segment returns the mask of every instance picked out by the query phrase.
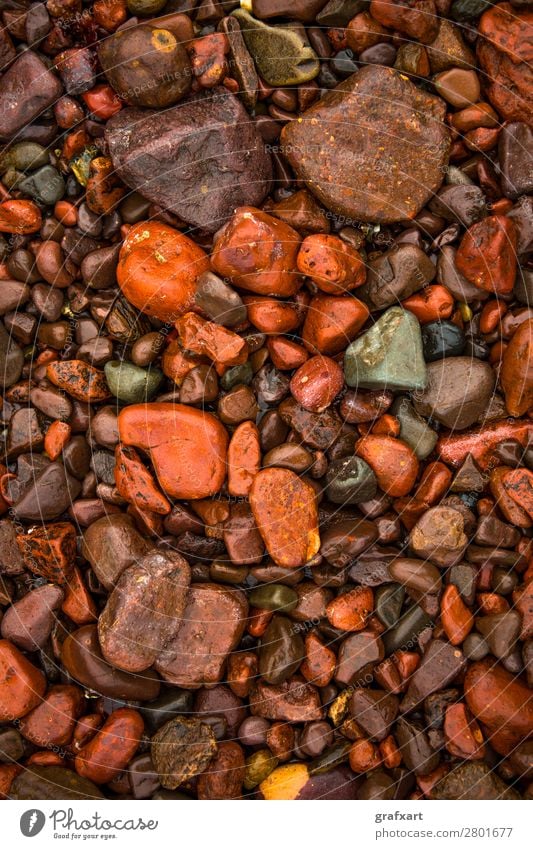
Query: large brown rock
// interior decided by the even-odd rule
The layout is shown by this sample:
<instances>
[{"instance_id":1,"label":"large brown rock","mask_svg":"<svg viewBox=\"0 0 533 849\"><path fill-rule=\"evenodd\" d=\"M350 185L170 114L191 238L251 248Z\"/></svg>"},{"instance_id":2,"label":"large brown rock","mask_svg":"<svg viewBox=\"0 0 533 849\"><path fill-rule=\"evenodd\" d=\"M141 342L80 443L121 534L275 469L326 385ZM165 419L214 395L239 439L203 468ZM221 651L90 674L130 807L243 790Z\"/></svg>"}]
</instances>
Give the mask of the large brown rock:
<instances>
[{"instance_id":1,"label":"large brown rock","mask_svg":"<svg viewBox=\"0 0 533 849\"><path fill-rule=\"evenodd\" d=\"M49 70L38 56L30 50L25 50L3 76L0 82L0 114L2 118L0 125L0 140L6 141L21 129L32 122L42 112L55 103L62 93L62 86L60 80Z\"/></svg>"},{"instance_id":2,"label":"large brown rock","mask_svg":"<svg viewBox=\"0 0 533 849\"><path fill-rule=\"evenodd\" d=\"M165 646L177 633L185 606L190 577L189 564L175 551L155 551L146 555L138 563L131 566L121 575L100 616L98 624L99 642L105 659L114 666L130 672L141 672L153 664Z\"/></svg>"},{"instance_id":3,"label":"large brown rock","mask_svg":"<svg viewBox=\"0 0 533 849\"><path fill-rule=\"evenodd\" d=\"M181 618L181 623L175 638L167 644L165 651L158 658L155 667L166 680L175 685L189 689L196 689L220 681L227 656L238 645L243 633L248 612L248 607L244 593L216 584L207 583L192 585L189 590L187 604Z\"/></svg>"},{"instance_id":4,"label":"large brown rock","mask_svg":"<svg viewBox=\"0 0 533 849\"><path fill-rule=\"evenodd\" d=\"M488 8L481 18L479 24L479 31L482 37L477 40L477 56L480 64L485 73L485 85L488 98L504 119L512 121L522 121L533 126L533 51L531 39L531 28L533 24L533 14L530 9L515 9L508 3L500 3Z\"/></svg>"},{"instance_id":5,"label":"large brown rock","mask_svg":"<svg viewBox=\"0 0 533 849\"><path fill-rule=\"evenodd\" d=\"M236 207L247 205L259 206L267 194L272 173L272 165L259 134L239 100L224 89L214 89L197 95L166 111L143 110L135 108L124 109L110 119L106 128L106 136L114 166L122 180L130 187L160 206L175 213L185 222L213 233L230 217Z\"/></svg>"},{"instance_id":6,"label":"large brown rock","mask_svg":"<svg viewBox=\"0 0 533 849\"><path fill-rule=\"evenodd\" d=\"M371 65L349 77L304 113L301 120L287 123L282 132L282 139L287 157L295 169L299 179L303 180L325 205L336 212L359 220L387 223L413 218L440 186L444 176L451 138L444 124L446 106L440 98L418 89L405 77L390 68Z\"/></svg>"}]
</instances>

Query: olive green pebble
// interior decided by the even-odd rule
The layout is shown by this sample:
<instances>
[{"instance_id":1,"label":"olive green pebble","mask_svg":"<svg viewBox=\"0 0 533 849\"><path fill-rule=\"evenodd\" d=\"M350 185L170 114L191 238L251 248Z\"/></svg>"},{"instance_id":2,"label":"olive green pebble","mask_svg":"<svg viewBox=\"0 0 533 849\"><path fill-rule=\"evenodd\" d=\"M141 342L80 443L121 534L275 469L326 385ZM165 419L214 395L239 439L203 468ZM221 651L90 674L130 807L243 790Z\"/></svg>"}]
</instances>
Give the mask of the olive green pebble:
<instances>
[{"instance_id":1,"label":"olive green pebble","mask_svg":"<svg viewBox=\"0 0 533 849\"><path fill-rule=\"evenodd\" d=\"M417 639L420 633L427 627L433 624L430 616L418 605L414 604L401 618L394 629L389 630L383 634L382 638L384 642L387 655L398 650L412 650L417 644Z\"/></svg>"},{"instance_id":2,"label":"olive green pebble","mask_svg":"<svg viewBox=\"0 0 533 849\"><path fill-rule=\"evenodd\" d=\"M130 13L135 16L143 16L147 17L158 13L163 9L167 2L167 0L127 0L127 7Z\"/></svg>"},{"instance_id":3,"label":"olive green pebble","mask_svg":"<svg viewBox=\"0 0 533 849\"><path fill-rule=\"evenodd\" d=\"M438 439L438 435L416 411L408 398L404 396L396 398L391 408L391 412L398 420L400 424L400 432L399 437L412 448L419 460L425 459L433 450Z\"/></svg>"},{"instance_id":4,"label":"olive green pebble","mask_svg":"<svg viewBox=\"0 0 533 849\"><path fill-rule=\"evenodd\" d=\"M251 364L248 360L246 363L229 368L224 374L220 380L221 386L224 391L228 391L239 384L249 385L253 378L253 369Z\"/></svg>"},{"instance_id":5,"label":"olive green pebble","mask_svg":"<svg viewBox=\"0 0 533 849\"><path fill-rule=\"evenodd\" d=\"M31 171L49 164L49 155L46 149L41 145L34 142L24 141L16 144L4 152L0 158L0 173L4 173L9 169L15 169L21 171Z\"/></svg>"},{"instance_id":6,"label":"olive green pebble","mask_svg":"<svg viewBox=\"0 0 533 849\"><path fill-rule=\"evenodd\" d=\"M265 610L289 612L297 606L299 598L298 594L288 586L281 584L264 584L255 588L250 592L249 599L252 606Z\"/></svg>"},{"instance_id":7,"label":"olive green pebble","mask_svg":"<svg viewBox=\"0 0 533 849\"><path fill-rule=\"evenodd\" d=\"M231 13L239 22L246 45L254 60L261 77L269 85L276 86L296 85L314 79L320 71L320 64L316 54L300 31L284 25L272 26L255 19L244 9L240 8Z\"/></svg>"},{"instance_id":8,"label":"olive green pebble","mask_svg":"<svg viewBox=\"0 0 533 849\"><path fill-rule=\"evenodd\" d=\"M405 596L405 588L402 584L392 583L377 587L375 594L375 611L382 624L389 628L395 627L400 617L403 603Z\"/></svg>"},{"instance_id":9,"label":"olive green pebble","mask_svg":"<svg viewBox=\"0 0 533 849\"><path fill-rule=\"evenodd\" d=\"M269 776L278 765L278 759L267 749L262 749L255 752L246 759L245 766L245 775L243 785L246 790L251 790L255 788Z\"/></svg>"},{"instance_id":10,"label":"olive green pebble","mask_svg":"<svg viewBox=\"0 0 533 849\"><path fill-rule=\"evenodd\" d=\"M375 474L367 463L357 456L349 456L332 461L328 468L325 480L328 499L336 504L354 504L361 503L371 500L377 493L377 480Z\"/></svg>"},{"instance_id":11,"label":"olive green pebble","mask_svg":"<svg viewBox=\"0 0 533 849\"><path fill-rule=\"evenodd\" d=\"M111 361L104 366L105 376L110 390L115 397L128 404L138 403L148 400L155 394L165 375L157 368L143 369L129 362Z\"/></svg>"},{"instance_id":12,"label":"olive green pebble","mask_svg":"<svg viewBox=\"0 0 533 849\"><path fill-rule=\"evenodd\" d=\"M21 192L47 205L53 205L63 197L65 192L65 181L59 172L52 165L47 165L32 173L19 182L18 187Z\"/></svg>"},{"instance_id":13,"label":"olive green pebble","mask_svg":"<svg viewBox=\"0 0 533 849\"><path fill-rule=\"evenodd\" d=\"M232 584L239 584L244 582L248 576L249 572L248 567L216 561L211 563L209 571L211 581Z\"/></svg>"}]
</instances>

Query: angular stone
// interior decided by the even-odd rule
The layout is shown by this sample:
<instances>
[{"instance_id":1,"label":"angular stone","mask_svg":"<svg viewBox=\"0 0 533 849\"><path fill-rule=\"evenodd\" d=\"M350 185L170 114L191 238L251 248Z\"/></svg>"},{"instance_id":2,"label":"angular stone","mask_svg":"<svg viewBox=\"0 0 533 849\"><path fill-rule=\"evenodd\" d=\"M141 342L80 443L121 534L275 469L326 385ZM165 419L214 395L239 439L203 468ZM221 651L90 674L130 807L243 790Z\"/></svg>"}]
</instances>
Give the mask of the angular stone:
<instances>
[{"instance_id":1,"label":"angular stone","mask_svg":"<svg viewBox=\"0 0 533 849\"><path fill-rule=\"evenodd\" d=\"M370 65L351 76L333 90L328 92L297 121L286 123L281 136L287 156L298 176L325 205L336 212L363 221L386 223L413 218L441 185L448 157L450 137L444 123L446 108L444 101L417 88L405 77L387 67Z\"/></svg>"},{"instance_id":2,"label":"angular stone","mask_svg":"<svg viewBox=\"0 0 533 849\"><path fill-rule=\"evenodd\" d=\"M407 693L400 707L403 712L410 712L428 696L443 689L455 679L464 669L466 665L466 659L460 650L449 643L441 640L433 640L428 647L420 664L411 677Z\"/></svg>"},{"instance_id":3,"label":"angular stone","mask_svg":"<svg viewBox=\"0 0 533 849\"><path fill-rule=\"evenodd\" d=\"M400 244L393 247L368 263L366 283L358 289L357 296L367 303L371 310L380 310L393 305L413 294L432 281L436 273L435 267L427 255L419 248L414 245L406 244Z\"/></svg>"},{"instance_id":4,"label":"angular stone","mask_svg":"<svg viewBox=\"0 0 533 849\"><path fill-rule=\"evenodd\" d=\"M348 385L373 389L387 388L392 391L423 389L426 385L426 369L423 357L422 342L419 322L413 314L399 307L393 307L380 317L373 327L349 345L346 351L344 360L345 380Z\"/></svg>"},{"instance_id":5,"label":"angular stone","mask_svg":"<svg viewBox=\"0 0 533 849\"><path fill-rule=\"evenodd\" d=\"M243 7L232 12L232 17L237 19L241 27L245 43L255 62L260 75L267 84L274 86L296 85L310 80L318 75L320 68L318 57L300 29L284 26L270 26L252 17Z\"/></svg>"},{"instance_id":6,"label":"angular stone","mask_svg":"<svg viewBox=\"0 0 533 849\"><path fill-rule=\"evenodd\" d=\"M50 71L36 53L26 49L4 74L0 82L0 114L2 118L0 133L0 139L5 141L29 124L45 110L58 100L62 92L62 86L60 80Z\"/></svg>"},{"instance_id":7,"label":"angular stone","mask_svg":"<svg viewBox=\"0 0 533 849\"><path fill-rule=\"evenodd\" d=\"M238 645L245 627L248 610L248 606L244 593L216 584L206 583L191 586L179 629L174 639L170 641L154 666L165 679L172 684L190 689L195 689L217 683L222 676L223 668L228 654Z\"/></svg>"},{"instance_id":8,"label":"angular stone","mask_svg":"<svg viewBox=\"0 0 533 849\"><path fill-rule=\"evenodd\" d=\"M214 233L231 215L236 207L245 205L258 206L267 194L272 173L272 165L259 134L237 97L223 89L215 89L194 96L181 104L163 111L142 110L135 108L123 109L109 120L106 127L106 136L114 166L118 174L127 185L158 205L176 214L187 223Z\"/></svg>"},{"instance_id":9,"label":"angular stone","mask_svg":"<svg viewBox=\"0 0 533 849\"><path fill-rule=\"evenodd\" d=\"M250 696L250 710L253 715L263 717L267 719L289 722L303 722L319 720L323 718L323 710L321 705L319 691L299 677L295 676L279 685L269 685L259 680L254 687Z\"/></svg>"},{"instance_id":10,"label":"angular stone","mask_svg":"<svg viewBox=\"0 0 533 849\"><path fill-rule=\"evenodd\" d=\"M423 416L431 416L450 429L461 430L475 423L486 410L495 387L495 376L490 364L475 358L462 356L460 357L451 357L429 363L427 367L427 388L422 392L417 392L413 399L416 411Z\"/></svg>"},{"instance_id":11,"label":"angular stone","mask_svg":"<svg viewBox=\"0 0 533 849\"><path fill-rule=\"evenodd\" d=\"M431 798L439 800L453 800L457 799L462 801L495 800L505 799L510 800L519 800L520 796L517 791L507 785L487 763L466 763L461 764L441 778L431 791Z\"/></svg>"}]
</instances>

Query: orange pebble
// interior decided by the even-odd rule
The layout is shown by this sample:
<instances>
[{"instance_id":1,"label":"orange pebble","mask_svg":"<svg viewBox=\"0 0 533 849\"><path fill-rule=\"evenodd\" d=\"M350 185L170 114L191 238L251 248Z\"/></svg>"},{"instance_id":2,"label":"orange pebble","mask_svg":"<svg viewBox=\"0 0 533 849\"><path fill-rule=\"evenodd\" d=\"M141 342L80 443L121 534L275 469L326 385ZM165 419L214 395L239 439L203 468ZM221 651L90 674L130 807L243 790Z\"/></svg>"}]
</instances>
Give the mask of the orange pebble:
<instances>
[{"instance_id":1,"label":"orange pebble","mask_svg":"<svg viewBox=\"0 0 533 849\"><path fill-rule=\"evenodd\" d=\"M508 310L506 303L495 299L492 299L486 302L480 314L479 328L481 333L489 334L496 330L502 318Z\"/></svg>"},{"instance_id":2,"label":"orange pebble","mask_svg":"<svg viewBox=\"0 0 533 849\"><path fill-rule=\"evenodd\" d=\"M337 236L322 234L313 234L305 238L301 245L297 258L297 266L301 273L311 278L316 284L320 290L328 294L342 294L362 285L366 279L366 270L364 262L359 252Z\"/></svg>"},{"instance_id":3,"label":"orange pebble","mask_svg":"<svg viewBox=\"0 0 533 849\"><path fill-rule=\"evenodd\" d=\"M370 740L364 739L359 739L354 742L351 747L349 753L349 760L350 766L353 772L358 773L366 772L377 768L380 764L381 760L378 748Z\"/></svg>"},{"instance_id":4,"label":"orange pebble","mask_svg":"<svg viewBox=\"0 0 533 849\"><path fill-rule=\"evenodd\" d=\"M402 301L402 306L416 316L421 324L450 318L452 314L454 306L454 298L448 289L444 286L437 284L424 287L422 290Z\"/></svg>"},{"instance_id":5,"label":"orange pebble","mask_svg":"<svg viewBox=\"0 0 533 849\"><path fill-rule=\"evenodd\" d=\"M357 586L351 590L338 596L326 605L326 616L333 627L346 631L355 632L363 630L373 609L374 597L370 587Z\"/></svg>"},{"instance_id":6,"label":"orange pebble","mask_svg":"<svg viewBox=\"0 0 533 849\"><path fill-rule=\"evenodd\" d=\"M317 635L312 632L306 635L305 642L305 657L300 669L301 673L308 682L313 684L318 687L324 687L328 685L332 679L336 668L336 655L329 647L325 645Z\"/></svg>"},{"instance_id":7,"label":"orange pebble","mask_svg":"<svg viewBox=\"0 0 533 849\"><path fill-rule=\"evenodd\" d=\"M54 217L66 227L75 227L78 219L78 212L76 207L73 203L66 201L57 201L54 207Z\"/></svg>"},{"instance_id":8,"label":"orange pebble","mask_svg":"<svg viewBox=\"0 0 533 849\"><path fill-rule=\"evenodd\" d=\"M61 454L64 448L70 440L71 432L71 427L68 423L56 420L49 427L45 435L44 444L44 450L52 461L56 460Z\"/></svg>"},{"instance_id":9,"label":"orange pebble","mask_svg":"<svg viewBox=\"0 0 533 849\"><path fill-rule=\"evenodd\" d=\"M261 449L258 429L255 423L251 421L243 421L235 430L230 440L227 459L228 475L228 491L230 495L238 497L248 497L253 481L261 466Z\"/></svg>"},{"instance_id":10,"label":"orange pebble","mask_svg":"<svg viewBox=\"0 0 533 849\"><path fill-rule=\"evenodd\" d=\"M267 347L272 361L275 367L280 370L290 370L299 368L308 358L308 353L305 348L293 341L282 336L272 336L267 341Z\"/></svg>"},{"instance_id":11,"label":"orange pebble","mask_svg":"<svg viewBox=\"0 0 533 849\"><path fill-rule=\"evenodd\" d=\"M381 757L385 766L390 769L397 767L401 764L402 756L400 751L393 736L389 734L379 745L379 749Z\"/></svg>"},{"instance_id":12,"label":"orange pebble","mask_svg":"<svg viewBox=\"0 0 533 849\"><path fill-rule=\"evenodd\" d=\"M141 509L163 515L170 513L171 505L162 493L156 483L153 476L141 461L137 452L134 448L118 444L115 450L115 468L114 473L117 490L127 501L137 506Z\"/></svg>"},{"instance_id":13,"label":"orange pebble","mask_svg":"<svg viewBox=\"0 0 533 849\"><path fill-rule=\"evenodd\" d=\"M42 225L42 218L40 209L36 204L28 200L6 200L0 204L0 232L25 235L35 233L39 231Z\"/></svg>"},{"instance_id":14,"label":"orange pebble","mask_svg":"<svg viewBox=\"0 0 533 849\"><path fill-rule=\"evenodd\" d=\"M123 105L122 101L118 98L113 89L109 85L101 84L86 92L81 95L86 105L92 114L97 118L106 121L122 109Z\"/></svg>"},{"instance_id":15,"label":"orange pebble","mask_svg":"<svg viewBox=\"0 0 533 849\"><path fill-rule=\"evenodd\" d=\"M452 645L457 645L461 644L474 626L474 618L471 612L464 603L455 585L449 584L444 590L441 600L441 622L447 637Z\"/></svg>"},{"instance_id":16,"label":"orange pebble","mask_svg":"<svg viewBox=\"0 0 533 849\"><path fill-rule=\"evenodd\" d=\"M74 622L79 625L87 624L97 620L98 617L96 605L86 586L80 571L76 566L73 571L64 587L65 595L64 600L61 606L61 610Z\"/></svg>"},{"instance_id":17,"label":"orange pebble","mask_svg":"<svg viewBox=\"0 0 533 849\"><path fill-rule=\"evenodd\" d=\"M412 449L401 440L386 436L368 435L357 441L355 447L355 453L368 463L376 475L380 488L389 495L396 497L407 495L411 490L414 484L418 473L419 463Z\"/></svg>"}]
</instances>

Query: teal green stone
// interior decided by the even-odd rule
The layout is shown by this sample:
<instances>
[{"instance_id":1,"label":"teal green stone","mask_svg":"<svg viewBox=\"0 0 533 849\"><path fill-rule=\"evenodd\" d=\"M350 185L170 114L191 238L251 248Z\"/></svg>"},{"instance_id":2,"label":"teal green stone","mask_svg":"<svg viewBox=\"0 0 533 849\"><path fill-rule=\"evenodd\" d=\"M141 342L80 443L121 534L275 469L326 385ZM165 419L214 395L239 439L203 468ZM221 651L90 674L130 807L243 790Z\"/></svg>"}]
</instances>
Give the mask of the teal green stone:
<instances>
[{"instance_id":1,"label":"teal green stone","mask_svg":"<svg viewBox=\"0 0 533 849\"><path fill-rule=\"evenodd\" d=\"M143 402L150 399L156 392L165 376L158 368L143 369L129 362L111 361L104 366L105 376L110 390L115 397L124 402L130 404Z\"/></svg>"},{"instance_id":2,"label":"teal green stone","mask_svg":"<svg viewBox=\"0 0 533 849\"><path fill-rule=\"evenodd\" d=\"M18 187L21 192L47 205L53 205L62 198L65 192L65 183L63 178L59 172L51 165L47 165L34 172L19 182Z\"/></svg>"},{"instance_id":3,"label":"teal green stone","mask_svg":"<svg viewBox=\"0 0 533 849\"><path fill-rule=\"evenodd\" d=\"M413 314L399 307L392 307L386 311L368 331L349 345L345 354L344 365L345 379L348 386L375 389L387 389L394 391L425 389L427 379L419 321Z\"/></svg>"}]
</instances>

